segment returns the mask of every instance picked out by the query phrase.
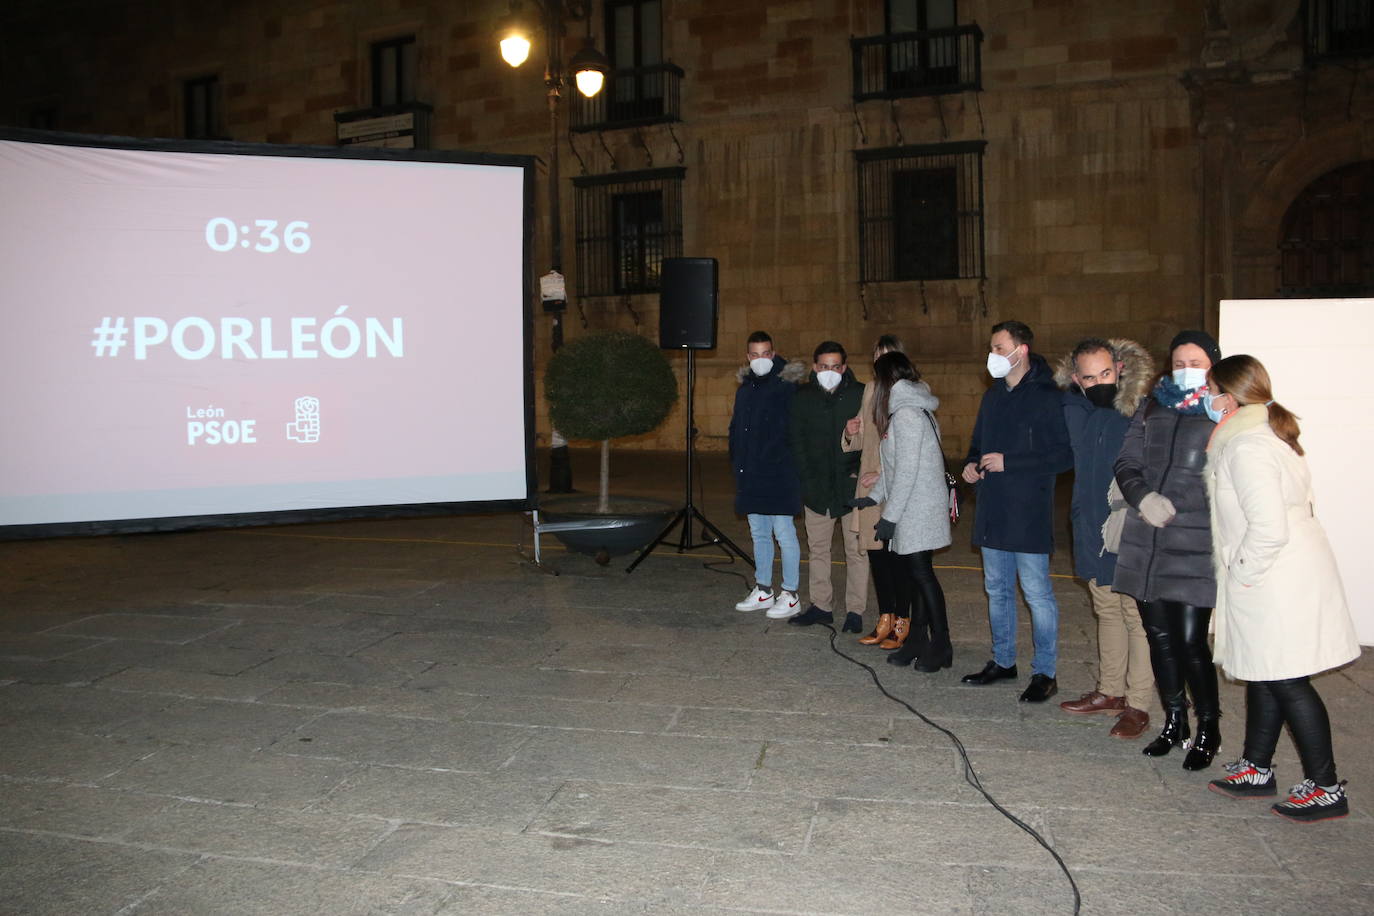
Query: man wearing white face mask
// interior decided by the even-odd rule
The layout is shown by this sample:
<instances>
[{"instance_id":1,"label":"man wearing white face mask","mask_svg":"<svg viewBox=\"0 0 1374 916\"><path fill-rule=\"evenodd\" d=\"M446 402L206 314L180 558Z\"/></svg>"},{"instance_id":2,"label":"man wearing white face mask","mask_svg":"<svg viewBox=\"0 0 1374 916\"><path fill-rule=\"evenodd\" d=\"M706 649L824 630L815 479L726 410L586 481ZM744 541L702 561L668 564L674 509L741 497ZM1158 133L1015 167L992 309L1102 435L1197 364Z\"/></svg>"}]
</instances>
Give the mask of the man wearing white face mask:
<instances>
[{"instance_id":1,"label":"man wearing white face mask","mask_svg":"<svg viewBox=\"0 0 1374 916\"><path fill-rule=\"evenodd\" d=\"M729 428L729 450L736 489L735 511L748 517L754 551L756 584L749 594L734 606L740 611L767 610L772 617L790 617L801 611L799 597L800 549L793 517L800 511L800 488L789 435L792 402L799 382L807 375L803 362L788 362L774 352L773 341L765 331L755 331L747 338L746 365L737 372L738 387ZM782 576L781 589L775 592L772 585L775 539L781 554Z\"/></svg>"},{"instance_id":2,"label":"man wearing white face mask","mask_svg":"<svg viewBox=\"0 0 1374 916\"><path fill-rule=\"evenodd\" d=\"M800 477L809 555L809 605L803 613L790 619L791 624L804 625L833 622L836 607L832 582L832 556L836 525L851 511L847 503L853 496L858 475L860 452L843 450L842 435L847 421L860 411L865 387L847 366L847 354L842 344L825 340L813 352L813 371L808 382L799 389L792 404L791 444ZM862 632L862 608L866 605L869 577L868 556L860 545L859 534L842 522L839 527L846 560L845 617L843 632Z\"/></svg>"},{"instance_id":3,"label":"man wearing white face mask","mask_svg":"<svg viewBox=\"0 0 1374 916\"><path fill-rule=\"evenodd\" d=\"M962 478L978 486L972 543L982 552L993 655L982 670L963 677L963 684L984 685L1016 677L1017 580L1031 612L1034 647L1030 683L1020 697L1022 702L1044 702L1056 693L1058 609L1049 574L1049 558L1052 550L1055 476L1072 467L1072 454L1059 391L1045 359L1029 351L1034 338L1030 328L1019 321L1005 321L993 326L987 366L996 382L983 394Z\"/></svg>"}]
</instances>

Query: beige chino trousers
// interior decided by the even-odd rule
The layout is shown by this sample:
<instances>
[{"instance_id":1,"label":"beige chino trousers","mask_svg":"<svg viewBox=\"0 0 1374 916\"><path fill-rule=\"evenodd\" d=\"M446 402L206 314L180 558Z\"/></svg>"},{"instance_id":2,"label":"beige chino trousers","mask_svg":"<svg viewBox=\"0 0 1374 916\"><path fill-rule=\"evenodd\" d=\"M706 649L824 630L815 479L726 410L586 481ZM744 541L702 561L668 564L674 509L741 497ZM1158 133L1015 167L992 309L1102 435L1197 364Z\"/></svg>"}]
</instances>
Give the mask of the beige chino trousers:
<instances>
[{"instance_id":1,"label":"beige chino trousers","mask_svg":"<svg viewBox=\"0 0 1374 916\"><path fill-rule=\"evenodd\" d=\"M848 517L836 518L804 508L806 534L809 553L809 587L808 600L820 610L834 612L845 611L862 615L867 603L869 576L868 553L860 547L859 535L846 524ZM838 527L846 561L845 584L845 603L843 609L835 606L832 582L834 533Z\"/></svg>"}]
</instances>

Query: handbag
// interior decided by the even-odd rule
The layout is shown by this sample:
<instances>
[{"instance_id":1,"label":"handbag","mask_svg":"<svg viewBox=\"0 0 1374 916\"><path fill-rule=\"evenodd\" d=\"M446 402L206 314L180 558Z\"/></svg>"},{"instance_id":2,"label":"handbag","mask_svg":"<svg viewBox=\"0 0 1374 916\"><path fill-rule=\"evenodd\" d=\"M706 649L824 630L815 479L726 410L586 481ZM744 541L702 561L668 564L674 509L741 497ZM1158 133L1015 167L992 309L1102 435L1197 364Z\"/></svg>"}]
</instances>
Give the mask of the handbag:
<instances>
[{"instance_id":1,"label":"handbag","mask_svg":"<svg viewBox=\"0 0 1374 916\"><path fill-rule=\"evenodd\" d=\"M1109 553L1119 554L1127 512L1129 507L1114 477L1107 490L1107 498L1109 513L1101 528L1103 547L1098 556Z\"/></svg>"},{"instance_id":2,"label":"handbag","mask_svg":"<svg viewBox=\"0 0 1374 916\"><path fill-rule=\"evenodd\" d=\"M948 470L944 470L944 475L948 491L948 507L951 524L957 523L960 515L960 498L956 478ZM938 426L933 416L929 410L922 408L930 423L935 436L940 453L943 458L943 449Z\"/></svg>"}]
</instances>

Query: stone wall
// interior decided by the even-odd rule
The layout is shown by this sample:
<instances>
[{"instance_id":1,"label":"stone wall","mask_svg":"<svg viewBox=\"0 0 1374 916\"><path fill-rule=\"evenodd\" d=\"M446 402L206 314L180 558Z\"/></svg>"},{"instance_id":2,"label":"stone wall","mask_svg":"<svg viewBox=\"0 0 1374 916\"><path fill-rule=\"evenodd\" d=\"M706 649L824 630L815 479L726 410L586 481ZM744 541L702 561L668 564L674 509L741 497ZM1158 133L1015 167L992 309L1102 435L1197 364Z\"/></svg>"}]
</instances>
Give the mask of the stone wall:
<instances>
[{"instance_id":1,"label":"stone wall","mask_svg":"<svg viewBox=\"0 0 1374 916\"><path fill-rule=\"evenodd\" d=\"M882 2L833 0L665 0L665 56L683 68L682 121L671 126L560 136L566 272L574 273L571 176L684 164L684 254L720 259L720 348L698 357L697 420L704 448L722 448L746 333L766 327L789 357L808 356L817 341L834 337L851 348L859 375L866 378L868 347L880 332L901 334L942 400L947 453L963 452L986 376L983 366L989 325L1016 317L1036 329L1038 349L1054 357L1086 334L1135 336L1158 354L1179 327L1212 323L1218 294L1262 291L1267 225L1307 172L1324 167L1330 147L1301 120L1318 110L1329 136L1343 136L1340 157L1370 155L1367 104L1341 128L1335 75L1301 98L1297 81L1253 80L1236 90L1221 77L1260 57L1292 70L1292 46L1292 2L1253 0L966 0L959 18L983 30L981 93L854 103L848 38L882 31ZM501 63L490 31L505 0L456 4L422 0L250 0L234 4L12 0L0 17L0 119L23 126L28 109L54 105L61 129L142 136L179 135L181 79L220 73L228 136L243 141L331 144L334 113L367 105L369 43L410 32L418 35L420 99L434 105L433 147L550 155L539 45L520 71ZM856 149L983 139L987 280L858 284ZM583 299L565 317L569 336L603 327L622 327L657 336L657 297ZM680 407L659 432L624 442L625 447L681 448L684 425ZM542 186L532 269L541 274L549 260ZM536 362L540 372L549 348L549 319L536 312ZM1307 166L1285 164L1294 130ZM1285 121L1265 117L1278 98Z\"/></svg>"}]
</instances>

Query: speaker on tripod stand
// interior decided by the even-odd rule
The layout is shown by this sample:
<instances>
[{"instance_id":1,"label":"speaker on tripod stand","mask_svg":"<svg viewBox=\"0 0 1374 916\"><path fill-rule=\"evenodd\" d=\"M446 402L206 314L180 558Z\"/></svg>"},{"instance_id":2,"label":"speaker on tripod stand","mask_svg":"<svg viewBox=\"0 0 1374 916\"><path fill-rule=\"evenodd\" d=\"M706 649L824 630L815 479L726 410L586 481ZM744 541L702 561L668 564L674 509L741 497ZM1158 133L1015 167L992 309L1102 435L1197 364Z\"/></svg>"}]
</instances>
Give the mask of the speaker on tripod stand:
<instances>
[{"instance_id":1,"label":"speaker on tripod stand","mask_svg":"<svg viewBox=\"0 0 1374 916\"><path fill-rule=\"evenodd\" d=\"M696 429L694 419L695 357L697 349L715 349L718 304L718 263L714 258L667 258L662 262L660 305L660 348L686 350L686 463L684 504L656 539L645 547L625 571L631 573L655 547L666 542L674 529L681 524L680 537L674 542L679 553L703 547L717 546L737 556L753 567L752 559L712 523L693 502L693 490ZM701 524L703 541L693 540L693 525L696 521Z\"/></svg>"}]
</instances>

